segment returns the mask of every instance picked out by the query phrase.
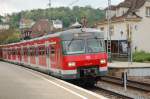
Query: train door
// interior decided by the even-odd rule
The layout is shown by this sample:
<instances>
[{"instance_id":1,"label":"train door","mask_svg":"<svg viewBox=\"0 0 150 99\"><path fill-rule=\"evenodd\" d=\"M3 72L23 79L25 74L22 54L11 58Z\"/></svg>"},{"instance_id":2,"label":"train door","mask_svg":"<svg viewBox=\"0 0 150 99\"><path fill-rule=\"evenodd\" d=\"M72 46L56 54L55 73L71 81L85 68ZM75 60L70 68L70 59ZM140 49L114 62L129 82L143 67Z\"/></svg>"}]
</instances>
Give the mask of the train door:
<instances>
[{"instance_id":1,"label":"train door","mask_svg":"<svg viewBox=\"0 0 150 99\"><path fill-rule=\"evenodd\" d=\"M39 60L39 65L43 67L41 68L45 68L47 66L46 59L46 49L45 45L42 45L38 46L39 50L38 48L39 54L38 52Z\"/></svg>"},{"instance_id":2,"label":"train door","mask_svg":"<svg viewBox=\"0 0 150 99\"><path fill-rule=\"evenodd\" d=\"M23 52L24 56L23 54L24 58L23 56L24 62L24 63L28 63L28 49L27 48L23 48Z\"/></svg>"},{"instance_id":3,"label":"train door","mask_svg":"<svg viewBox=\"0 0 150 99\"><path fill-rule=\"evenodd\" d=\"M61 49L57 48L60 46L55 42L56 43L51 43L49 46L50 50L49 48L50 52L49 56L50 62L50 66L52 67L50 67L53 73L54 72L58 74L60 74L60 54L59 50Z\"/></svg>"},{"instance_id":4,"label":"train door","mask_svg":"<svg viewBox=\"0 0 150 99\"><path fill-rule=\"evenodd\" d=\"M4 51L5 59L8 60L7 48L5 48Z\"/></svg>"},{"instance_id":5,"label":"train door","mask_svg":"<svg viewBox=\"0 0 150 99\"><path fill-rule=\"evenodd\" d=\"M28 62L27 62L29 66L30 64L30 47L31 46L27 45L27 56Z\"/></svg>"},{"instance_id":6,"label":"train door","mask_svg":"<svg viewBox=\"0 0 150 99\"><path fill-rule=\"evenodd\" d=\"M2 59L2 48L0 48L0 59Z\"/></svg>"},{"instance_id":7,"label":"train door","mask_svg":"<svg viewBox=\"0 0 150 99\"><path fill-rule=\"evenodd\" d=\"M8 60L12 59L10 58L11 56L11 51L12 50L8 49Z\"/></svg>"},{"instance_id":8,"label":"train door","mask_svg":"<svg viewBox=\"0 0 150 99\"><path fill-rule=\"evenodd\" d=\"M19 62L19 60L18 55L19 51L17 47L15 51L16 51L15 57L16 57L15 61L18 62Z\"/></svg>"},{"instance_id":9,"label":"train door","mask_svg":"<svg viewBox=\"0 0 150 99\"><path fill-rule=\"evenodd\" d=\"M49 57L50 57L50 49L49 42L46 42L46 60L48 72L50 72L50 69L51 65Z\"/></svg>"},{"instance_id":10,"label":"train door","mask_svg":"<svg viewBox=\"0 0 150 99\"><path fill-rule=\"evenodd\" d=\"M35 65L36 64L36 60L35 55L36 55L36 51L34 46L30 47L30 63Z\"/></svg>"},{"instance_id":11,"label":"train door","mask_svg":"<svg viewBox=\"0 0 150 99\"><path fill-rule=\"evenodd\" d=\"M49 57L50 61L50 64L52 69L55 69L56 67L56 45L52 44L51 43L49 47L50 49L50 57L49 55L50 59Z\"/></svg>"},{"instance_id":12,"label":"train door","mask_svg":"<svg viewBox=\"0 0 150 99\"><path fill-rule=\"evenodd\" d=\"M15 61L16 59L16 49L15 48L11 49L13 50L12 53L12 60Z\"/></svg>"},{"instance_id":13,"label":"train door","mask_svg":"<svg viewBox=\"0 0 150 99\"><path fill-rule=\"evenodd\" d=\"M23 54L24 56L23 52L23 48L24 47L20 46L20 63L23 63Z\"/></svg>"},{"instance_id":14,"label":"train door","mask_svg":"<svg viewBox=\"0 0 150 99\"><path fill-rule=\"evenodd\" d=\"M14 62L17 62L17 48L15 46L14 53Z\"/></svg>"},{"instance_id":15,"label":"train door","mask_svg":"<svg viewBox=\"0 0 150 99\"><path fill-rule=\"evenodd\" d=\"M9 49L8 60L12 60L12 49L11 48Z\"/></svg>"},{"instance_id":16,"label":"train door","mask_svg":"<svg viewBox=\"0 0 150 99\"><path fill-rule=\"evenodd\" d=\"M35 44L35 54L36 66L40 65L39 64L39 49L37 44Z\"/></svg>"},{"instance_id":17,"label":"train door","mask_svg":"<svg viewBox=\"0 0 150 99\"><path fill-rule=\"evenodd\" d=\"M18 62L20 63L21 61L21 48L18 48L17 51Z\"/></svg>"}]
</instances>

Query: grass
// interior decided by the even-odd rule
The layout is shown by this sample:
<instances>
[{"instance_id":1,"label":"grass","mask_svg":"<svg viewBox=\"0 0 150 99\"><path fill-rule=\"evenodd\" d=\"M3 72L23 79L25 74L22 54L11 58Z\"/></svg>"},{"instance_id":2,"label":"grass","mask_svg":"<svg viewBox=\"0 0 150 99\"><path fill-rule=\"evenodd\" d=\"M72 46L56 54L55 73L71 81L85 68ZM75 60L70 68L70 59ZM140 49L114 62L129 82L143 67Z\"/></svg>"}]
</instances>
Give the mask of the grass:
<instances>
[{"instance_id":1,"label":"grass","mask_svg":"<svg viewBox=\"0 0 150 99\"><path fill-rule=\"evenodd\" d=\"M150 62L150 53L147 53L143 51L139 51L141 52L135 52L133 55L133 61L136 62Z\"/></svg>"}]
</instances>

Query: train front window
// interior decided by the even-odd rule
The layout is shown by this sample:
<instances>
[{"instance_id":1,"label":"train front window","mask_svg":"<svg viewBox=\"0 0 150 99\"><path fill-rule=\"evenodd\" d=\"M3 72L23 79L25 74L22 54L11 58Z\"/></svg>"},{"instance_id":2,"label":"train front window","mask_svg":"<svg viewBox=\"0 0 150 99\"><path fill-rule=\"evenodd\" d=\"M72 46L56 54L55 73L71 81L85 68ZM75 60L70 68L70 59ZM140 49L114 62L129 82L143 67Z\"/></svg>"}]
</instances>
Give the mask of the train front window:
<instances>
[{"instance_id":1,"label":"train front window","mask_svg":"<svg viewBox=\"0 0 150 99\"><path fill-rule=\"evenodd\" d=\"M69 41L63 41L63 46L64 54L80 54L85 53L85 44L84 40L75 40L73 39Z\"/></svg>"},{"instance_id":2,"label":"train front window","mask_svg":"<svg viewBox=\"0 0 150 99\"><path fill-rule=\"evenodd\" d=\"M93 39L87 39L87 49L88 53L93 53L104 52L105 51L104 44L104 40L95 38Z\"/></svg>"}]
</instances>

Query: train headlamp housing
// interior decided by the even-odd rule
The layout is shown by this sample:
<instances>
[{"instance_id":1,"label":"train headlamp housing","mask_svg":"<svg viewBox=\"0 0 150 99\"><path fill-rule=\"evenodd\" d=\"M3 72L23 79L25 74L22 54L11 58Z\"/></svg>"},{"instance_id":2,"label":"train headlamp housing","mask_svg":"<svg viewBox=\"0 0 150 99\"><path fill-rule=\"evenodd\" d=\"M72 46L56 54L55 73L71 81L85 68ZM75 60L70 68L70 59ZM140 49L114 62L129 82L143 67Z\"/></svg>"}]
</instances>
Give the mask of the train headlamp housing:
<instances>
[{"instance_id":1,"label":"train headlamp housing","mask_svg":"<svg viewBox=\"0 0 150 99\"><path fill-rule=\"evenodd\" d=\"M106 64L106 59L101 59L100 62L100 64Z\"/></svg>"},{"instance_id":2,"label":"train headlamp housing","mask_svg":"<svg viewBox=\"0 0 150 99\"><path fill-rule=\"evenodd\" d=\"M71 67L75 67L76 65L76 63L74 62L68 62L68 66Z\"/></svg>"}]
</instances>

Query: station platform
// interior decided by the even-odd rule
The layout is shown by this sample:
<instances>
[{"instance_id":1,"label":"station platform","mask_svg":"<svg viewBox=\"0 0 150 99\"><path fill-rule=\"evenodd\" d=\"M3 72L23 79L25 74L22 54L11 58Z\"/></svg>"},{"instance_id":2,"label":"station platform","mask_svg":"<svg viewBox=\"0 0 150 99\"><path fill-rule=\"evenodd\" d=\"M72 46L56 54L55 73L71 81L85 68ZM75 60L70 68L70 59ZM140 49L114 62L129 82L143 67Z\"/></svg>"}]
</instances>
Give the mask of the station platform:
<instances>
[{"instance_id":1,"label":"station platform","mask_svg":"<svg viewBox=\"0 0 150 99\"><path fill-rule=\"evenodd\" d=\"M84 89L66 82L44 74L19 66L16 65L3 62L0 61L0 99L108 99L104 97L95 93Z\"/></svg>"},{"instance_id":2,"label":"station platform","mask_svg":"<svg viewBox=\"0 0 150 99\"><path fill-rule=\"evenodd\" d=\"M115 61L111 63L108 63L109 68L150 68L150 63L143 63L133 62L132 64L128 62L121 62Z\"/></svg>"},{"instance_id":3,"label":"station platform","mask_svg":"<svg viewBox=\"0 0 150 99\"><path fill-rule=\"evenodd\" d=\"M109 71L109 75L114 76L120 76L121 78L122 74L122 73L127 72L128 76L140 76L141 77L150 76L150 71L149 73L150 69L150 63L141 63L133 62L132 64L128 62L123 62L113 61L112 63L108 63Z\"/></svg>"}]
</instances>

